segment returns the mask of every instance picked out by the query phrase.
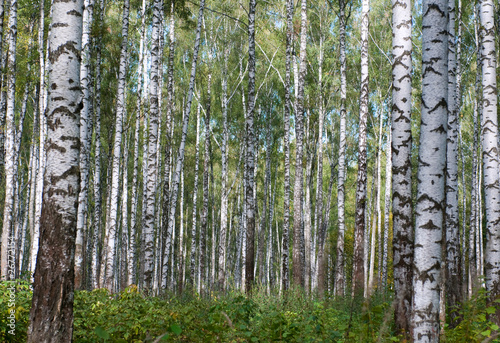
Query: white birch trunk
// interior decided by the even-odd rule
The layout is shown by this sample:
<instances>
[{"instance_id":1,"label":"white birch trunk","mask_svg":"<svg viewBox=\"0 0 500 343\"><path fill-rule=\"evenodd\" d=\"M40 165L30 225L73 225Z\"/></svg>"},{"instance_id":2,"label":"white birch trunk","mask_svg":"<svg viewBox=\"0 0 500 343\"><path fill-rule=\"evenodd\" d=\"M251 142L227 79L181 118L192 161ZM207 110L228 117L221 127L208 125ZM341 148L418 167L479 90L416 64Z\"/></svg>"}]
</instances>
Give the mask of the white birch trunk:
<instances>
[{"instance_id":1,"label":"white birch trunk","mask_svg":"<svg viewBox=\"0 0 500 343\"><path fill-rule=\"evenodd\" d=\"M127 55L128 39L129 13L129 0L125 0L123 8L122 27L122 38L120 54L120 62L118 80L118 87L116 111L115 134L113 145L112 168L111 182L110 203L109 220L107 223L106 232L107 243L103 257L105 260L105 266L104 285L109 291L113 292L114 280L113 273L114 273L116 241L116 236L118 225L118 215L120 172L120 166L122 137L123 123L126 117L125 99L126 81L126 74L128 54Z\"/></svg>"},{"instance_id":2,"label":"white birch trunk","mask_svg":"<svg viewBox=\"0 0 500 343\"><path fill-rule=\"evenodd\" d=\"M480 0L479 6L482 76L482 116L481 121L483 169L487 236L485 256L486 288L489 293L490 299L497 299L500 295L500 196L498 146L497 90L496 69L495 29L494 16L495 10L493 0ZM498 310L496 316L500 318L500 314Z\"/></svg>"},{"instance_id":3,"label":"white birch trunk","mask_svg":"<svg viewBox=\"0 0 500 343\"><path fill-rule=\"evenodd\" d=\"M46 115L49 130L47 140L47 149L46 188L44 192L41 226L40 248L37 260L29 328L27 341L31 343L58 342L71 342L73 329L74 261L78 194L79 186L79 109L81 98L79 83L80 62L79 58L81 46L83 0L77 0L70 2L54 2L52 18L51 32L49 36L50 48L49 57L51 64L49 71L50 96Z\"/></svg>"},{"instance_id":4,"label":"white birch trunk","mask_svg":"<svg viewBox=\"0 0 500 343\"><path fill-rule=\"evenodd\" d=\"M193 195L193 205L192 218L193 220L191 232L191 266L190 270L191 284L192 290L198 289L200 287L195 287L196 274L197 270L196 265L196 258L197 246L196 242L197 220L197 195L198 191L199 171L199 156L200 114L200 110L201 106L199 103L197 107L196 128L196 133L195 156L194 182Z\"/></svg>"},{"instance_id":5,"label":"white birch trunk","mask_svg":"<svg viewBox=\"0 0 500 343\"><path fill-rule=\"evenodd\" d=\"M393 242L393 258L395 305L394 318L397 332L409 335L411 322L410 317L412 298L413 231L412 220L411 166L411 148L412 144L411 127L411 97L412 85L411 81L412 65L412 46L411 37L412 23L411 0L392 0L392 23L393 31L392 50L394 58L392 69L392 79L393 83L392 94L392 116L391 120L392 150L392 184Z\"/></svg>"},{"instance_id":6,"label":"white birch trunk","mask_svg":"<svg viewBox=\"0 0 500 343\"><path fill-rule=\"evenodd\" d=\"M5 119L6 131L5 154L5 197L3 225L1 240L1 264L0 275L3 280L10 280L15 278L15 252L15 238L12 234L14 209L15 183L16 177L14 173L15 151L15 138L16 134L15 121L15 95L16 73L16 56L17 34L17 14L18 4L17 0L10 0L10 12L8 24L9 28L9 39L7 69L7 105Z\"/></svg>"},{"instance_id":7,"label":"white birch trunk","mask_svg":"<svg viewBox=\"0 0 500 343\"><path fill-rule=\"evenodd\" d=\"M356 212L354 242L354 253L353 290L353 294L362 294L365 280L365 251L363 243L365 239L364 237L366 224L365 219L367 172L366 160L367 156L366 146L367 144L367 123L369 99L368 86L369 77L368 70L368 41L369 19L369 0L362 0L362 7L361 50L361 81L360 104L359 136L358 153L358 168L356 196Z\"/></svg>"},{"instance_id":8,"label":"white birch trunk","mask_svg":"<svg viewBox=\"0 0 500 343\"><path fill-rule=\"evenodd\" d=\"M80 115L80 190L78 203L77 226L75 257L75 289L81 289L83 285L84 263L84 251L83 246L86 227L87 213L88 191L90 164L91 132L90 126L91 120L91 91L90 87L91 83L90 76L90 57L91 30L93 19L93 14L94 0L85 0L84 5L82 37L82 48L80 72L80 86L82 90L82 107Z\"/></svg>"},{"instance_id":9,"label":"white birch trunk","mask_svg":"<svg viewBox=\"0 0 500 343\"><path fill-rule=\"evenodd\" d=\"M340 51L340 94L341 98L340 109L339 148L338 173L337 193L338 203L338 224L339 230L337 244L337 257L335 269L335 283L334 294L342 297L345 293L344 264L344 245L345 223L345 185L344 187L346 168L346 101L347 93L346 70L346 33L345 0L339 0L339 8ZM324 264L325 262L320 259L319 274L322 280L318 280L318 290L320 294L324 292L324 286L326 275ZM322 252L323 247L320 247L320 255ZM320 244L324 244L324 237Z\"/></svg>"},{"instance_id":10,"label":"white birch trunk","mask_svg":"<svg viewBox=\"0 0 500 343\"><path fill-rule=\"evenodd\" d=\"M448 71L447 63L448 43L447 31L448 23L448 0L425 0L423 4L422 41L422 101L417 193L415 231L415 245L413 287L414 288L412 318L413 326L413 340L420 342L439 342L439 313L443 227L445 204L446 141L447 137L447 117L448 113L447 104L448 97L447 93Z\"/></svg>"},{"instance_id":11,"label":"white birch trunk","mask_svg":"<svg viewBox=\"0 0 500 343\"><path fill-rule=\"evenodd\" d=\"M143 222L144 250L144 282L143 286L146 291L151 291L154 283L154 239L155 217L155 201L156 189L157 167L157 149L159 112L158 99L158 92L160 72L159 67L159 58L160 54L159 45L159 39L161 23L161 0L155 0L153 4L153 25L151 38L152 42L151 47L151 68L149 90L149 131L147 143L148 147L147 168L143 171L147 172L147 181L144 185L145 201L143 205L145 208Z\"/></svg>"}]
</instances>

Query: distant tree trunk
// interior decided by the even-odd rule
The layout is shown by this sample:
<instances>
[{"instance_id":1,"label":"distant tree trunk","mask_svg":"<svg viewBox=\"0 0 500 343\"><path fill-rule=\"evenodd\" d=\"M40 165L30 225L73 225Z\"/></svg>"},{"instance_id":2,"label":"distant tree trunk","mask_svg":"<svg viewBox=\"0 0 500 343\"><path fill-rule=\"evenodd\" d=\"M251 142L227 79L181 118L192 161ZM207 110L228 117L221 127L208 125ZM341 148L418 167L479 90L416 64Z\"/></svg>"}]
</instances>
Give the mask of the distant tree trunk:
<instances>
[{"instance_id":1,"label":"distant tree trunk","mask_svg":"<svg viewBox=\"0 0 500 343\"><path fill-rule=\"evenodd\" d=\"M4 27L4 23L5 9L4 0L0 0L0 70L1 68L0 77L0 88L4 80L3 58L4 54L3 47L4 42L3 39ZM4 157L5 149L4 143L5 137L3 131L0 134L0 180L3 180L5 163ZM2 109L0 116L0 126L5 126L5 113ZM40 7L43 9L43 5L41 3ZM43 69L43 67L40 68Z\"/></svg>"},{"instance_id":2,"label":"distant tree trunk","mask_svg":"<svg viewBox=\"0 0 500 343\"><path fill-rule=\"evenodd\" d=\"M337 244L337 257L335 271L335 286L334 291L336 296L343 296L345 291L344 266L344 245L345 223L345 188L344 184L345 180L346 166L345 162L346 158L346 98L347 94L346 71L346 33L345 0L339 0L339 25L340 35L339 39L340 59L340 77L341 81L340 90L341 101L340 106L340 125L338 173L337 193L338 203L338 222L339 230ZM326 274L325 266L320 264L324 262L320 259L319 273L318 288L319 294L324 293L324 286Z\"/></svg>"},{"instance_id":3,"label":"distant tree trunk","mask_svg":"<svg viewBox=\"0 0 500 343\"><path fill-rule=\"evenodd\" d=\"M164 260L169 251L165 252L167 242L171 239L168 225L169 223L170 192L171 166L171 151L172 147L171 136L171 131L173 119L174 107L173 98L174 100L174 81L173 77L175 52L175 27L174 4L172 1L170 10L169 51L169 57L167 77L167 107L165 125L165 142L166 140L164 161L165 167L163 178L162 222L161 230L162 234L161 249L160 251L162 256L160 260L162 264L161 269L161 287L164 288L168 285L166 283L168 271L167 264Z\"/></svg>"},{"instance_id":4,"label":"distant tree trunk","mask_svg":"<svg viewBox=\"0 0 500 343\"><path fill-rule=\"evenodd\" d=\"M293 281L295 286L304 287L303 271L304 267L301 260L301 242L304 238L304 233L302 223L303 170L303 131L304 94L306 70L306 53L307 33L306 29L307 21L307 0L301 0L301 22L299 74L297 100L297 110L295 114L296 149L294 199L294 217L293 256Z\"/></svg>"},{"instance_id":5,"label":"distant tree trunk","mask_svg":"<svg viewBox=\"0 0 500 343\"><path fill-rule=\"evenodd\" d=\"M365 278L364 261L364 233L366 224L365 219L367 172L366 160L367 156L366 148L367 142L367 124L369 99L368 86L369 77L368 70L368 41L369 19L369 0L362 0L362 7L361 50L361 81L360 104L359 136L358 157L358 167L356 197L356 208L354 241L353 274L353 294L356 295L363 293L363 286Z\"/></svg>"},{"instance_id":6,"label":"distant tree trunk","mask_svg":"<svg viewBox=\"0 0 500 343\"><path fill-rule=\"evenodd\" d=\"M83 278L85 262L85 258L83 246L87 220L88 186L89 182L91 137L92 132L91 127L91 112L92 108L91 95L90 65L91 59L91 30L93 19L93 14L94 0L85 0L84 5L82 37L82 51L80 71L80 86L82 90L82 108L80 114L80 171L81 175L80 182L80 190L78 204L77 227L75 257L75 289L82 289L84 280Z\"/></svg>"},{"instance_id":7,"label":"distant tree trunk","mask_svg":"<svg viewBox=\"0 0 500 343\"><path fill-rule=\"evenodd\" d=\"M291 84L290 78L291 74L292 51L293 43L293 0L287 0L286 4L287 12L286 56L285 97L284 126L284 143L283 141L285 159L284 164L284 203L282 247L282 275L281 282L282 290L285 291L289 289L289 231L290 201L290 129L290 117L292 109L290 90Z\"/></svg>"},{"instance_id":8,"label":"distant tree trunk","mask_svg":"<svg viewBox=\"0 0 500 343\"><path fill-rule=\"evenodd\" d=\"M221 149L221 207L220 211L221 215L220 237L218 251L219 264L218 279L218 287L220 291L224 290L226 274L225 271L226 263L226 238L228 207L228 199L227 182L228 178L227 174L228 164L228 144L229 140L228 119L228 109L227 86L228 78L227 73L230 48L226 45L224 48L222 79L222 104L223 126ZM225 21L224 33L227 37L227 21Z\"/></svg>"},{"instance_id":9,"label":"distant tree trunk","mask_svg":"<svg viewBox=\"0 0 500 343\"><path fill-rule=\"evenodd\" d=\"M99 285L100 274L101 256L101 219L102 205L101 176L101 118L101 43L97 39L96 46L96 68L95 72L94 113L95 150L95 160L93 186L94 196L94 217L93 221L94 225L90 256L92 256L92 267L91 288L97 288ZM99 23L103 24L104 12L104 0L99 0Z\"/></svg>"},{"instance_id":10,"label":"distant tree trunk","mask_svg":"<svg viewBox=\"0 0 500 343\"><path fill-rule=\"evenodd\" d=\"M260 284L265 284L265 254L265 236L267 221L267 208L269 200L269 189L271 173L271 155L270 157L271 149L270 147L271 143L271 125L269 113L266 113L267 118L266 137L266 164L265 171L264 190L264 194L261 218L260 223L260 229L258 243L258 247L259 251L258 256L259 280Z\"/></svg>"},{"instance_id":11,"label":"distant tree trunk","mask_svg":"<svg viewBox=\"0 0 500 343\"><path fill-rule=\"evenodd\" d=\"M313 171L312 169L314 156L314 152L312 147L312 138L310 126L310 116L307 116L306 135L306 155L305 188L305 192L303 208L303 221L304 233L303 237L304 241L303 248L304 257L302 259L303 263L304 285L306 294L310 293L311 254L312 220L311 198L312 178Z\"/></svg>"},{"instance_id":12,"label":"distant tree trunk","mask_svg":"<svg viewBox=\"0 0 500 343\"><path fill-rule=\"evenodd\" d=\"M446 184L446 219L445 223L446 231L446 272L445 276L446 288L446 295L447 306L450 310L451 322L451 327L455 327L459 321L458 312L453 310L462 303L462 298L461 296L462 288L461 284L460 247L459 214L458 193L458 123L456 66L455 19L455 0L448 0L448 13L449 17L448 28L448 122L447 145Z\"/></svg>"},{"instance_id":13,"label":"distant tree trunk","mask_svg":"<svg viewBox=\"0 0 500 343\"><path fill-rule=\"evenodd\" d=\"M197 195L198 191L199 169L199 160L200 120L200 110L201 106L199 103L198 106L196 121L196 134L195 157L194 182L193 195L193 204L192 221L193 219L191 234L191 267L190 274L192 291L196 290L195 286L196 274L196 253L198 249L196 244L197 218Z\"/></svg>"},{"instance_id":14,"label":"distant tree trunk","mask_svg":"<svg viewBox=\"0 0 500 343\"><path fill-rule=\"evenodd\" d=\"M324 43L324 37L322 33L320 35L320 48L318 60L319 68L318 66L319 80L318 84L319 90L319 114L318 125L317 156L316 192L315 221L315 234L317 238L318 246L318 251L316 255L314 247L312 249L312 256L316 256L316 260L312 260L313 266L312 278L313 290L317 289L318 281L318 263L323 260L324 250L324 239L321 228L322 228L323 202L323 149L324 127L324 118L325 112L324 108L323 87L323 77ZM322 296L324 292L324 286L322 286L320 296ZM324 283L324 272L321 278L321 282Z\"/></svg>"},{"instance_id":15,"label":"distant tree trunk","mask_svg":"<svg viewBox=\"0 0 500 343\"><path fill-rule=\"evenodd\" d=\"M392 93L392 115L391 124L392 146L392 172L393 256L395 303L394 318L397 332L409 335L411 323L410 318L412 299L412 271L413 257L412 198L411 187L412 183L411 174L411 148L412 144L411 127L411 97L412 85L411 80L412 66L411 51L412 53L411 33L412 27L411 0L392 0L393 10L392 22L393 32L392 48L394 59L392 69L392 78L393 82Z\"/></svg>"},{"instance_id":16,"label":"distant tree trunk","mask_svg":"<svg viewBox=\"0 0 500 343\"><path fill-rule=\"evenodd\" d=\"M246 133L246 143L247 147L246 154L246 218L247 225L246 230L246 249L245 272L245 281L247 294L252 294L252 289L254 281L254 256L255 214L254 191L254 161L255 157L254 126L255 94L255 30L255 16L256 0L249 0L248 22L249 48L249 52L248 71L249 75L248 88L248 110L245 121Z\"/></svg>"},{"instance_id":17,"label":"distant tree trunk","mask_svg":"<svg viewBox=\"0 0 500 343\"><path fill-rule=\"evenodd\" d=\"M482 116L481 123L483 160L484 188L486 216L487 237L485 258L486 286L491 300L497 299L500 295L500 229L498 225L500 221L500 203L498 145L497 100L496 65L495 33L494 16L494 4L492 0L481 0L479 13L480 23L482 78ZM497 311L495 322L500 319L500 312Z\"/></svg>"},{"instance_id":18,"label":"distant tree trunk","mask_svg":"<svg viewBox=\"0 0 500 343\"><path fill-rule=\"evenodd\" d=\"M15 163L15 137L16 133L15 114L16 55L17 35L17 18L18 0L10 0L9 31L9 39L7 69L7 105L5 118L6 130L5 155L5 202L3 214L3 226L1 238L1 269L0 274L3 280L15 279L15 270L8 266L13 266L15 255L13 252L15 240L12 239L12 233L14 214L15 181L16 179L14 161Z\"/></svg>"},{"instance_id":19,"label":"distant tree trunk","mask_svg":"<svg viewBox=\"0 0 500 343\"><path fill-rule=\"evenodd\" d=\"M46 185L42 210L40 248L37 261L28 335L28 343L67 342L72 341L73 325L74 268L74 260L79 180L79 145L73 143L79 141L79 124L78 119L81 96L79 85L79 77L80 65L79 58L81 46L83 1L78 0L73 2L54 2L52 18L52 30L48 40L52 51L64 51L63 55L50 54L51 66L49 73L49 83L51 87L51 96L48 100L47 121L49 127L47 152Z\"/></svg>"},{"instance_id":20,"label":"distant tree trunk","mask_svg":"<svg viewBox=\"0 0 500 343\"><path fill-rule=\"evenodd\" d=\"M139 172L139 147L140 125L140 121L142 114L143 91L142 89L144 80L143 73L144 50L145 30L145 20L146 16L144 15L146 8L146 0L143 0L141 10L141 34L139 48L139 53L138 70L137 74L138 78L137 89L136 114L134 144L134 165L133 169L131 209L130 230L130 240L128 250L128 283L132 284L136 282L137 270L137 217L139 194L138 190L139 186L138 176Z\"/></svg>"},{"instance_id":21,"label":"distant tree trunk","mask_svg":"<svg viewBox=\"0 0 500 343\"><path fill-rule=\"evenodd\" d=\"M427 0L423 2L422 43L422 100L417 193L415 231L415 245L413 287L413 308L412 312L413 332L413 340L420 342L439 342L439 307L440 295L439 291L443 232L445 203L445 188L447 121L447 90L448 74L447 60L448 46L447 41L448 13L448 0Z\"/></svg>"},{"instance_id":22,"label":"distant tree trunk","mask_svg":"<svg viewBox=\"0 0 500 343\"><path fill-rule=\"evenodd\" d=\"M382 276L382 291L385 292L387 291L387 278L388 270L387 272L388 256L388 245L390 222L390 209L392 193L392 182L391 184L392 176L392 150L391 152L392 138L391 129L390 126L387 134L386 153L386 170L385 191L384 214L384 223L383 246Z\"/></svg>"},{"instance_id":23,"label":"distant tree trunk","mask_svg":"<svg viewBox=\"0 0 500 343\"><path fill-rule=\"evenodd\" d=\"M183 289L184 257L183 241L184 233L184 173L182 170L181 175L181 187L180 192L181 196L180 201L180 219L179 242L178 265L178 294L182 294Z\"/></svg>"},{"instance_id":24,"label":"distant tree trunk","mask_svg":"<svg viewBox=\"0 0 500 343\"><path fill-rule=\"evenodd\" d=\"M122 209L120 244L120 262L119 260L120 283L117 288L120 291L124 289L129 285L128 280L128 272L129 268L128 263L128 251L130 239L129 235L128 224L128 166L129 152L127 135L125 135L123 161L123 166L122 197L121 201Z\"/></svg>"},{"instance_id":25,"label":"distant tree trunk","mask_svg":"<svg viewBox=\"0 0 500 343\"><path fill-rule=\"evenodd\" d=\"M205 141L204 145L205 149L204 154L203 186L203 204L201 218L200 245L200 249L199 253L200 257L200 282L201 292L205 292L207 286L204 281L205 279L205 272L207 268L206 257L206 241L208 233L208 219L209 183L209 178L210 138L210 117L209 119L210 110L208 109L205 114Z\"/></svg>"},{"instance_id":26,"label":"distant tree trunk","mask_svg":"<svg viewBox=\"0 0 500 343\"><path fill-rule=\"evenodd\" d=\"M162 16L160 12L162 11L160 0L155 0L153 4L153 20L151 54L151 70L149 96L149 133L147 142L148 148L147 173L147 183L145 183L145 197L146 203L142 203L145 208L145 216L143 220L144 250L144 290L151 291L153 287L154 255L154 240L156 183L157 173L157 151L158 129L159 111L158 98L159 76L160 78L159 61L160 56L159 39Z\"/></svg>"},{"instance_id":27,"label":"distant tree trunk","mask_svg":"<svg viewBox=\"0 0 500 343\"><path fill-rule=\"evenodd\" d=\"M125 95L126 81L126 75L128 55L127 51L128 43L129 9L129 0L125 0L123 7L122 28L122 38L120 54L120 61L118 81L118 87L116 111L115 134L113 146L112 168L109 219L106 230L107 244L105 247L106 254L104 255L105 261L105 272L104 285L109 291L113 291L115 258L116 240L116 235L118 227L118 207L120 175L120 166L122 138L123 122L126 117Z\"/></svg>"},{"instance_id":28,"label":"distant tree trunk","mask_svg":"<svg viewBox=\"0 0 500 343\"><path fill-rule=\"evenodd\" d=\"M170 191L170 202L169 209L170 211L168 221L168 233L173 232L175 221L175 217L181 170L183 168L185 148L190 114L194 88L198 55L200 43L201 28L203 19L203 12L205 4L205 0L201 0L200 3L194 48L189 82L189 86L184 109L183 117L181 141L179 147L175 166L175 170L173 173ZM168 240L163 261L164 265L169 263L168 256ZM163 278L167 277L163 274Z\"/></svg>"},{"instance_id":29,"label":"distant tree trunk","mask_svg":"<svg viewBox=\"0 0 500 343\"><path fill-rule=\"evenodd\" d=\"M371 240L369 240L369 255L368 286L367 290L365 290L367 296L371 296L373 294L375 278L375 262L376 244L377 222L376 218L377 216L376 209L371 210L373 203L377 204L379 197L379 177L378 177L380 170L380 151L377 146L376 158L375 175L373 175L371 195L371 203L369 212L367 217L371 218L371 222L367 223L367 228L371 226L370 235L371 233ZM370 239L370 236L365 238Z\"/></svg>"}]
</instances>

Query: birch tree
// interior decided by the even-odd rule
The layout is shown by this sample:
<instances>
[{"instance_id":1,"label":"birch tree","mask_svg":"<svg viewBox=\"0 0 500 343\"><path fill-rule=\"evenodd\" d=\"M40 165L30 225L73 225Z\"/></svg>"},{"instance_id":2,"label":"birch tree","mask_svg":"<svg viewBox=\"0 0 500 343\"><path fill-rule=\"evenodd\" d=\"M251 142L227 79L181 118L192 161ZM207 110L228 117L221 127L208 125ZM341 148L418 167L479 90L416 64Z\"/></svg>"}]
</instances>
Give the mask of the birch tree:
<instances>
[{"instance_id":1,"label":"birch tree","mask_svg":"<svg viewBox=\"0 0 500 343\"><path fill-rule=\"evenodd\" d=\"M360 104L359 131L358 160L358 167L356 195L356 208L354 242L354 253L353 292L354 296L362 291L365 280L364 255L364 243L365 219L367 172L366 157L367 159L367 126L369 93L368 92L368 41L369 19L369 0L362 0L362 7L361 48L361 81Z\"/></svg>"},{"instance_id":2,"label":"birch tree","mask_svg":"<svg viewBox=\"0 0 500 343\"><path fill-rule=\"evenodd\" d=\"M291 84L291 63L292 55L293 33L293 0L287 0L286 4L287 20L286 47L286 59L285 90L284 132L284 138L283 142L284 150L284 196L283 226L282 249L282 278L281 282L282 290L286 291L289 286L288 274L289 276L289 240L290 192L290 121L290 116L292 109L290 90Z\"/></svg>"},{"instance_id":3,"label":"birch tree","mask_svg":"<svg viewBox=\"0 0 500 343\"><path fill-rule=\"evenodd\" d=\"M120 61L118 79L118 86L116 106L115 133L113 144L112 171L111 179L110 202L109 221L107 221L106 236L107 245L105 247L105 273L104 278L105 282L105 286L108 290L113 291L115 254L116 236L118 225L118 216L120 172L120 167L122 138L123 122L126 117L125 111L126 72L128 55L127 51L128 41L129 11L130 0L125 0L123 5L122 28L122 39L120 53Z\"/></svg>"},{"instance_id":4,"label":"birch tree","mask_svg":"<svg viewBox=\"0 0 500 343\"><path fill-rule=\"evenodd\" d=\"M1 240L1 267L0 276L4 279L14 279L15 273L13 268L15 255L14 252L14 238L12 235L14 209L15 183L16 176L14 174L15 169L14 165L15 159L15 138L16 134L15 115L15 105L16 63L17 27L17 18L18 0L10 0L10 11L8 24L9 28L9 39L7 68L8 72L7 77L7 105L5 117L6 131L5 154L5 199L3 225Z\"/></svg>"},{"instance_id":5,"label":"birch tree","mask_svg":"<svg viewBox=\"0 0 500 343\"><path fill-rule=\"evenodd\" d=\"M80 72L80 86L82 90L82 108L80 114L80 171L81 175L80 184L80 190L78 203L77 228L75 258L75 288L79 290L82 286L83 280L84 256L83 249L84 238L87 216L88 189L90 170L89 162L91 143L91 115L90 117L92 106L90 84L91 86L90 73L90 55L91 32L94 0L85 0L84 5L82 41L82 48Z\"/></svg>"},{"instance_id":6,"label":"birch tree","mask_svg":"<svg viewBox=\"0 0 500 343\"><path fill-rule=\"evenodd\" d=\"M79 144L79 123L78 119L81 99L81 92L79 87L80 55L82 31L83 0L68 2L54 2L53 7L51 33L49 37L49 53L50 65L49 74L50 96L48 100L47 117L48 128L47 147L46 187L44 193L41 223L40 249L38 254L28 334L28 343L67 342L72 341L74 282L74 261L79 179Z\"/></svg>"},{"instance_id":7,"label":"birch tree","mask_svg":"<svg viewBox=\"0 0 500 343\"><path fill-rule=\"evenodd\" d=\"M254 186L254 161L255 157L254 128L255 96L255 20L256 0L249 0L248 23L249 49L248 71L249 75L248 88L248 107L245 121L246 143L246 186L246 220L247 224L246 231L246 249L245 272L245 284L247 294L251 294L254 281L254 251L255 219Z\"/></svg>"},{"instance_id":8,"label":"birch tree","mask_svg":"<svg viewBox=\"0 0 500 343\"><path fill-rule=\"evenodd\" d=\"M392 0L392 25L393 29L392 50L394 58L392 68L392 109L391 124L392 146L392 185L393 192L392 196L393 228L393 255L395 306L394 318L398 332L404 332L409 333L411 323L410 318L412 299L413 230L412 226L411 159L411 95L412 85L411 81L412 65L411 55L412 51L411 35L412 25L411 0Z\"/></svg>"},{"instance_id":9,"label":"birch tree","mask_svg":"<svg viewBox=\"0 0 500 343\"><path fill-rule=\"evenodd\" d=\"M486 240L485 263L486 288L489 292L490 299L497 299L500 295L500 226L500 185L499 178L498 141L497 96L496 67L495 30L494 18L495 8L492 0L480 0L479 6L482 78L482 116L481 120L482 134L482 150L485 204L486 216ZM500 314L497 309L497 323L499 320Z\"/></svg>"},{"instance_id":10,"label":"birch tree","mask_svg":"<svg viewBox=\"0 0 500 343\"><path fill-rule=\"evenodd\" d=\"M160 50L159 45L159 39L162 16L160 12L162 9L160 0L153 1L153 25L151 37L151 64L149 96L149 133L147 141L148 148L147 167L144 171L147 172L147 183L144 184L145 190L145 214L143 221L144 249L144 281L143 288L150 292L153 286L154 256L154 239L155 217L155 204L157 169L157 151L158 129L159 111L158 92L160 72L159 67Z\"/></svg>"},{"instance_id":11,"label":"birch tree","mask_svg":"<svg viewBox=\"0 0 500 343\"><path fill-rule=\"evenodd\" d=\"M461 302L462 283L460 261L460 242L459 219L458 192L458 122L457 99L457 70L455 34L455 0L448 0L448 14L449 16L448 27L448 106L446 172L446 219L445 223L446 231L446 263L445 286L447 305L452 319L451 323L453 328L457 323L456 319L458 314L457 311L453 311Z\"/></svg>"},{"instance_id":12,"label":"birch tree","mask_svg":"<svg viewBox=\"0 0 500 343\"><path fill-rule=\"evenodd\" d=\"M344 245L345 223L345 188L344 184L345 180L346 166L345 162L346 158L346 101L347 93L346 70L346 32L345 0L339 0L339 28L340 32L339 39L340 61L340 117L339 140L338 182L337 184L338 212L338 222L339 230L337 244L337 257L335 271L335 287L334 291L337 296L343 296L345 290L344 267ZM322 282L318 280L318 286L323 287ZM319 275L324 274L320 269Z\"/></svg>"},{"instance_id":13,"label":"birch tree","mask_svg":"<svg viewBox=\"0 0 500 343\"><path fill-rule=\"evenodd\" d=\"M303 127L304 109L304 94L306 70L306 53L307 33L306 29L307 21L307 0L301 0L301 20L300 43L299 70L297 100L295 119L296 151L294 193L294 211L293 244L293 279L294 285L304 287L304 267L301 256L301 243L304 239L304 235L302 223L303 170L303 139L304 131Z\"/></svg>"},{"instance_id":14,"label":"birch tree","mask_svg":"<svg viewBox=\"0 0 500 343\"><path fill-rule=\"evenodd\" d=\"M448 51L448 0L427 0L423 2L422 43L422 98L417 195L416 205L414 266L413 285L413 306L411 319L413 323L413 340L420 342L439 342L439 308L440 296L442 240L443 236L445 201L446 144L447 136L447 119L448 111L447 107L448 59L447 55Z\"/></svg>"},{"instance_id":15,"label":"birch tree","mask_svg":"<svg viewBox=\"0 0 500 343\"><path fill-rule=\"evenodd\" d=\"M190 74L189 85L186 101L183 114L182 133L175 166L175 171L173 171L173 175L171 187L170 208L170 212L168 220L168 231L169 233L173 232L175 218L177 199L181 173L182 167L183 169L185 148L191 107L193 97L197 63L200 43L201 30L203 18L203 13L205 5L205 0L201 0L198 14L198 18L196 30L196 35L193 54ZM168 250L166 248L163 263L164 265L169 263L168 255ZM163 274L163 278L167 277Z\"/></svg>"}]
</instances>

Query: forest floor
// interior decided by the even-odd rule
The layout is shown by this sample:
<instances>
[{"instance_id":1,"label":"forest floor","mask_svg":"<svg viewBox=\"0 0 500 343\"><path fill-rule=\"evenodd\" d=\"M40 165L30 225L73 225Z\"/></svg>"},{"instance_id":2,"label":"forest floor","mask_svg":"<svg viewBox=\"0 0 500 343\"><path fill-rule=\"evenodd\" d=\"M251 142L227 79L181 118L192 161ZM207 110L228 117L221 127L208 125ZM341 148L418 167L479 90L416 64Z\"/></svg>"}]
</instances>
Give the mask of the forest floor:
<instances>
[{"instance_id":1,"label":"forest floor","mask_svg":"<svg viewBox=\"0 0 500 343\"><path fill-rule=\"evenodd\" d=\"M204 299L196 295L152 297L144 296L134 285L120 293L112 295L105 289L75 292L74 307L74 342L259 342L405 342L403 338L394 335L391 294L377 295L367 301L353 300L349 297L320 300L305 296L300 292L289 292L286 299L277 295L268 295L262 290L256 289L251 299L238 292L231 292L224 295L212 294ZM31 293L29 281L0 282L0 342L25 342L31 304ZM494 338L500 328L486 318L496 309L485 306L484 293L479 293L474 299L467 302L459 312L464 318L458 327L451 329L447 325L442 342L500 342ZM15 284L15 336L9 326L9 311L13 309L9 290Z\"/></svg>"}]
</instances>

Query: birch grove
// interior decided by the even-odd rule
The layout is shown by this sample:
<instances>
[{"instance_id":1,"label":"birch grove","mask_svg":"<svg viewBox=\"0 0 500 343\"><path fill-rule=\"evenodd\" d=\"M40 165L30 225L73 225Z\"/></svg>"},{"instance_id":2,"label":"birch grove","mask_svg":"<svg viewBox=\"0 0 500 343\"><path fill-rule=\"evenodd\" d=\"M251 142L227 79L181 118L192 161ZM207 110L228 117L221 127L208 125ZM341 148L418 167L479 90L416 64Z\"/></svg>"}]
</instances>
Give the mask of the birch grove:
<instances>
[{"instance_id":1,"label":"birch grove","mask_svg":"<svg viewBox=\"0 0 500 343\"><path fill-rule=\"evenodd\" d=\"M140 294L146 299L206 301L254 307L279 298L278 311L287 311L290 323L301 318L290 306L313 300L311 308L345 310L351 323L328 339L391 340L425 342L496 339L498 322L500 175L497 113L495 1L483 0L474 3L450 0L359 0L283 1L246 1L94 0L56 1L0 0L0 286L25 282L33 285L29 342L80 340L71 330L83 322L72 317L72 305L101 287L111 302ZM238 340L239 314L214 307L207 321L222 320L218 340ZM292 339L286 331L274 330L262 341ZM94 340L102 328L115 339L116 332L97 324L88 335ZM132 339L159 340L138 329ZM363 332L354 324L369 317L371 325ZM186 324L179 324L182 339L191 340ZM163 333L174 334L178 324L170 321ZM328 327L318 315L318 332Z\"/></svg>"}]
</instances>

